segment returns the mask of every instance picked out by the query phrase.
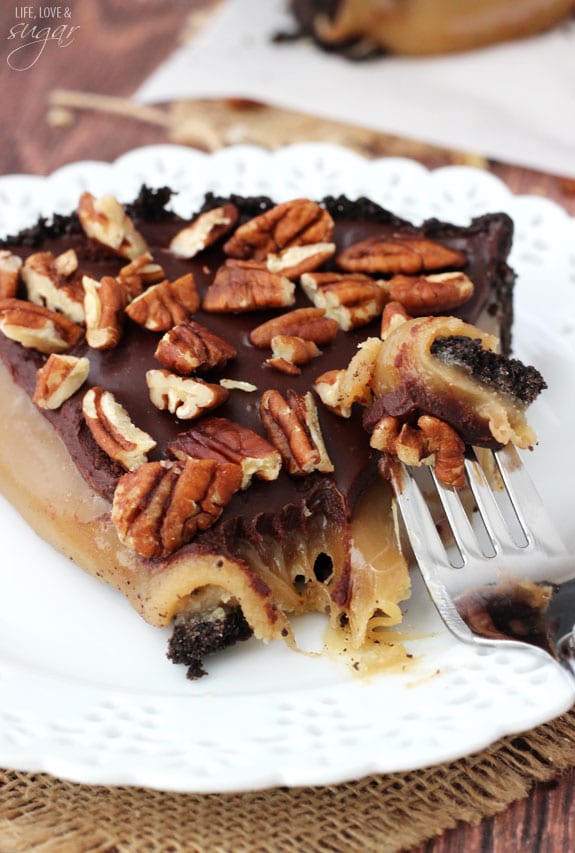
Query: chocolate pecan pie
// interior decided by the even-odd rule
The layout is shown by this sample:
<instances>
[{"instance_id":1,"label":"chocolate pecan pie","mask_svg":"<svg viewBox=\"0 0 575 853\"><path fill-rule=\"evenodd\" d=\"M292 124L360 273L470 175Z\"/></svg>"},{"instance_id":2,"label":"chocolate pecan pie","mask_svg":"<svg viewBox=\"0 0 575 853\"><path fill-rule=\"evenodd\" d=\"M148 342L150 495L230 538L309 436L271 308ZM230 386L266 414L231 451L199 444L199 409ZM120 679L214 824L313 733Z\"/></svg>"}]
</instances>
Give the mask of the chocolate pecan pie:
<instances>
[{"instance_id":1,"label":"chocolate pecan pie","mask_svg":"<svg viewBox=\"0 0 575 853\"><path fill-rule=\"evenodd\" d=\"M513 274L507 264L513 225L505 214L482 216L465 228L431 220L416 228L366 199L296 199L275 206L268 198L206 197L203 209L185 221L169 211L170 190L145 190L125 208L113 197L81 196L76 214L45 221L3 242L0 253L0 388L5 424L0 456L1 488L38 532L89 572L118 588L152 626L175 625L168 656L188 667L189 678L203 674L202 657L253 634L264 642L281 637L294 645L290 616L309 611L327 612L333 628L347 632L350 648L361 648L374 623L392 625L401 621L400 602L409 596L407 565L396 540L389 489L377 472L382 454L395 454L415 464L436 460L438 474L456 485L465 442L533 444L535 437L524 422L523 410L544 385L537 372L509 359ZM365 542L378 541L379 562L369 562Z\"/></svg>"}]
</instances>

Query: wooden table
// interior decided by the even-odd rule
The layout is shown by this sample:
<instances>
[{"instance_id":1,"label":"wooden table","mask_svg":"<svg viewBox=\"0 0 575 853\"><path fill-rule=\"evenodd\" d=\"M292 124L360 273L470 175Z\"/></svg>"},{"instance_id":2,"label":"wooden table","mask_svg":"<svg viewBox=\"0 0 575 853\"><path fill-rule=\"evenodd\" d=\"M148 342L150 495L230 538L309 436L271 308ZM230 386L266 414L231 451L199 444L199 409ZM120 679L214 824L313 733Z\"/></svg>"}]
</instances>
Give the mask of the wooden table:
<instances>
[{"instance_id":1,"label":"wooden table","mask_svg":"<svg viewBox=\"0 0 575 853\"><path fill-rule=\"evenodd\" d=\"M3 2L0 8L0 31L3 35L0 69L3 115L0 125L0 172L45 174L66 163L81 159L110 160L136 146L169 141L167 126L109 112L111 101L103 112L92 109L80 109L70 113L67 109L50 107L52 94L56 88L116 97L128 97L162 59L171 53L185 30L191 12L201 10L206 0L148 0L144 3L127 4L118 0L101 0L97 3L74 4L68 26L79 26L70 45L50 43L28 70L11 70L6 57L17 41L5 38L15 24L27 23L14 17L17 7ZM479 827L462 826L418 849L436 853L451 851L513 851L518 850L561 851L575 848L575 770L554 783L536 786L528 799L516 803L496 818L484 821ZM544 194L562 204L570 212L575 214L575 182L499 163L484 164L500 177L516 192ZM380 134L367 134L365 149L378 154L391 153L417 157L431 167L446 162L466 162L467 157ZM233 103L218 108L241 112L244 125L254 105ZM304 124L306 138L313 138L313 124Z\"/></svg>"}]
</instances>

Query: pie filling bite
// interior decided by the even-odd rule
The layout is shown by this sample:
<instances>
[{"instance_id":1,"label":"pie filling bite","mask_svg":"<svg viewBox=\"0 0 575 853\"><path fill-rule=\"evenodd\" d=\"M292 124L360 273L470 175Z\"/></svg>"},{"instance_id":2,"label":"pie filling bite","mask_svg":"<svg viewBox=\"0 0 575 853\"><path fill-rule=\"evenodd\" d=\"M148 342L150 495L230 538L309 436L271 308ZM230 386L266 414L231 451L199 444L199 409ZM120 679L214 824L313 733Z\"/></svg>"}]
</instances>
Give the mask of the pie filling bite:
<instances>
[{"instance_id":1,"label":"pie filling bite","mask_svg":"<svg viewBox=\"0 0 575 853\"><path fill-rule=\"evenodd\" d=\"M276 205L267 198L207 197L201 211L186 221L169 211L170 190L143 190L126 208L112 196L82 195L75 215L55 217L2 242L0 254L0 389L7 417L7 435L0 453L0 481L4 492L41 535L91 573L118 588L152 626L174 625L168 655L194 678L204 674L203 657L251 635L265 641L282 638L295 647L290 617L309 611L327 612L333 630L345 632L350 649L362 648L376 627L398 625L410 588L406 562L397 541L389 486L379 475L389 454L412 464L432 463L445 483L462 487L465 444L532 446L537 438L525 420L525 409L546 385L536 370L509 358L514 275L507 264L513 226L506 214L483 215L464 228L432 220L416 227L365 199L296 199Z\"/></svg>"}]
</instances>

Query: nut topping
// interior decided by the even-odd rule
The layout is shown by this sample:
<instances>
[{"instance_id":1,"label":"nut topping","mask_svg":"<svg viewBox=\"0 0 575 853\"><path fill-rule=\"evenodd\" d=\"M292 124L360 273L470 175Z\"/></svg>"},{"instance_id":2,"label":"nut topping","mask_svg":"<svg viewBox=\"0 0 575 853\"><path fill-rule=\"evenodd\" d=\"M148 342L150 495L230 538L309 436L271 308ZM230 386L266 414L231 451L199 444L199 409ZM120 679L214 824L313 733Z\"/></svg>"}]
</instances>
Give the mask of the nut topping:
<instances>
[{"instance_id":1,"label":"nut topping","mask_svg":"<svg viewBox=\"0 0 575 853\"><path fill-rule=\"evenodd\" d=\"M382 286L388 291L391 299L402 304L406 310L412 316L426 316L430 314L440 314L453 310L468 301L474 293L474 286L472 282L463 272L445 272L437 274L425 275L414 277L402 275L396 275L388 282L382 282Z\"/></svg>"},{"instance_id":2,"label":"nut topping","mask_svg":"<svg viewBox=\"0 0 575 853\"><path fill-rule=\"evenodd\" d=\"M204 412L222 404L229 398L229 392L220 385L206 383L197 379L178 376L166 370L149 370L146 374L146 379L152 403L160 410L167 410L182 420L196 418Z\"/></svg>"},{"instance_id":3,"label":"nut topping","mask_svg":"<svg viewBox=\"0 0 575 853\"><path fill-rule=\"evenodd\" d=\"M333 221L328 212L315 202L305 199L296 199L278 205L240 226L224 246L224 250L228 256L243 259L265 260L268 255L277 253L289 247L325 242L329 242L333 232Z\"/></svg>"},{"instance_id":4,"label":"nut topping","mask_svg":"<svg viewBox=\"0 0 575 853\"><path fill-rule=\"evenodd\" d=\"M410 319L412 319L400 302L392 301L385 305L382 315L380 333L382 340L386 340L389 335L400 325Z\"/></svg>"},{"instance_id":5,"label":"nut topping","mask_svg":"<svg viewBox=\"0 0 575 853\"><path fill-rule=\"evenodd\" d=\"M308 273L301 276L301 284L308 298L318 307L325 309L327 317L335 319L343 330L347 331L367 324L381 313L387 298L386 292L372 279L368 276L360 274L328 273Z\"/></svg>"},{"instance_id":6,"label":"nut topping","mask_svg":"<svg viewBox=\"0 0 575 853\"><path fill-rule=\"evenodd\" d=\"M460 488L465 484L465 444L453 428L443 421L432 416L422 415L417 422L417 427L413 427L392 416L385 416L377 423L372 433L370 444L374 448L393 455L409 466L418 466L423 462L428 462L430 456L434 456L435 471L439 480L447 485Z\"/></svg>"},{"instance_id":7,"label":"nut topping","mask_svg":"<svg viewBox=\"0 0 575 853\"><path fill-rule=\"evenodd\" d=\"M22 262L21 258L7 250L0 250L0 299L14 297L16 296Z\"/></svg>"},{"instance_id":8,"label":"nut topping","mask_svg":"<svg viewBox=\"0 0 575 853\"><path fill-rule=\"evenodd\" d=\"M351 245L337 256L336 261L339 267L347 271L395 274L410 274L449 268L460 268L466 264L467 259L464 253L450 248L431 240L413 237L402 236L395 238L372 238Z\"/></svg>"},{"instance_id":9,"label":"nut topping","mask_svg":"<svg viewBox=\"0 0 575 853\"><path fill-rule=\"evenodd\" d=\"M79 358L67 355L51 354L44 365L37 371L36 380L36 388L32 399L40 408L56 410L81 387L88 375L90 367L89 361L86 357Z\"/></svg>"},{"instance_id":10,"label":"nut topping","mask_svg":"<svg viewBox=\"0 0 575 853\"><path fill-rule=\"evenodd\" d=\"M364 406L372 402L374 394L373 386L377 359L382 343L381 339L369 338L359 344L357 352L345 369L328 371L317 378L314 387L323 404L341 417L347 418L351 416L353 403L357 403Z\"/></svg>"},{"instance_id":11,"label":"nut topping","mask_svg":"<svg viewBox=\"0 0 575 853\"><path fill-rule=\"evenodd\" d=\"M30 255L26 260L22 268L21 274L26 287L29 300L34 304L44 306L53 311L59 311L75 323L83 323L85 318L84 314L83 295L81 285L76 281L70 281L69 277L77 271L78 263L76 252L71 249L56 257L50 252L41 252Z\"/></svg>"},{"instance_id":12,"label":"nut topping","mask_svg":"<svg viewBox=\"0 0 575 853\"><path fill-rule=\"evenodd\" d=\"M284 276L272 273L258 265L250 262L244 263L234 261L226 263L218 269L213 282L207 291L203 305L205 311L215 313L240 313L266 309L281 308L293 304L295 287L294 283Z\"/></svg>"},{"instance_id":13,"label":"nut topping","mask_svg":"<svg viewBox=\"0 0 575 853\"><path fill-rule=\"evenodd\" d=\"M276 389L265 390L260 402L260 417L269 439L281 454L285 467L291 475L302 476L317 470L323 472L332 472L334 468L325 448L316 407L310 391L304 397L289 388L285 398Z\"/></svg>"},{"instance_id":14,"label":"nut topping","mask_svg":"<svg viewBox=\"0 0 575 853\"><path fill-rule=\"evenodd\" d=\"M115 348L121 340L124 324L124 310L128 301L127 289L118 280L106 275L100 282L90 277L84 275L82 281L84 292L84 303L86 326L86 339L90 347L100 350Z\"/></svg>"},{"instance_id":15,"label":"nut topping","mask_svg":"<svg viewBox=\"0 0 575 853\"><path fill-rule=\"evenodd\" d=\"M253 476L266 481L277 480L281 467L281 455L268 441L252 430L225 418L206 417L189 430L180 434L167 448L168 453L181 460L191 457L201 459L209 458L219 462L231 462L241 467L243 476L241 488L245 490L250 484Z\"/></svg>"},{"instance_id":16,"label":"nut topping","mask_svg":"<svg viewBox=\"0 0 575 853\"><path fill-rule=\"evenodd\" d=\"M172 282L166 280L150 287L128 305L126 312L132 320L147 329L154 331L166 332L175 325L188 322L190 316L198 311L200 302L193 275L188 273Z\"/></svg>"},{"instance_id":17,"label":"nut topping","mask_svg":"<svg viewBox=\"0 0 575 853\"><path fill-rule=\"evenodd\" d=\"M207 328L196 322L190 321L186 324L179 324L168 331L161 339L155 352L155 356L165 368L181 374L189 374L196 370L206 370L222 367L237 354L235 348Z\"/></svg>"},{"instance_id":18,"label":"nut topping","mask_svg":"<svg viewBox=\"0 0 575 853\"><path fill-rule=\"evenodd\" d=\"M238 211L234 204L227 204L201 213L192 223L178 232L170 242L170 250L176 257L191 259L206 248L212 245L219 239L229 233L236 224L238 217Z\"/></svg>"},{"instance_id":19,"label":"nut topping","mask_svg":"<svg viewBox=\"0 0 575 853\"><path fill-rule=\"evenodd\" d=\"M117 201L113 195L105 195L97 199L90 192L84 192L81 197L78 208L78 215L85 234L102 245L110 249L116 254L129 259L134 259L148 251L145 240L137 231L122 205Z\"/></svg>"},{"instance_id":20,"label":"nut topping","mask_svg":"<svg viewBox=\"0 0 575 853\"><path fill-rule=\"evenodd\" d=\"M117 278L124 286L126 290L130 301L140 295L145 287L163 281L166 277L163 268L158 264L153 262L152 256L150 252L146 252L140 255L120 269Z\"/></svg>"},{"instance_id":21,"label":"nut topping","mask_svg":"<svg viewBox=\"0 0 575 853\"><path fill-rule=\"evenodd\" d=\"M278 254L268 254L266 261L266 266L269 271L275 273L280 273L291 279L297 278L307 272L311 272L317 269L325 262L335 255L336 247L335 243L316 243L318 244L299 245L286 248Z\"/></svg>"},{"instance_id":22,"label":"nut topping","mask_svg":"<svg viewBox=\"0 0 575 853\"><path fill-rule=\"evenodd\" d=\"M339 327L336 321L325 316L325 310L321 308L310 307L295 310L271 319L252 330L249 335L249 339L253 346L264 349L270 347L272 339L279 335L296 336L315 343L319 345L323 345L333 340L338 333Z\"/></svg>"},{"instance_id":23,"label":"nut topping","mask_svg":"<svg viewBox=\"0 0 575 853\"><path fill-rule=\"evenodd\" d=\"M300 366L307 364L322 353L314 342L295 336L277 335L272 338L271 343L273 357L266 360L267 364L285 373L298 376L301 372Z\"/></svg>"},{"instance_id":24,"label":"nut topping","mask_svg":"<svg viewBox=\"0 0 575 853\"><path fill-rule=\"evenodd\" d=\"M124 407L117 402L113 394L98 386L94 386L85 393L83 400L83 412L86 423L97 444L110 458L119 463L127 470L132 471L145 462L149 451L156 447L156 441L148 434L134 425Z\"/></svg>"},{"instance_id":25,"label":"nut topping","mask_svg":"<svg viewBox=\"0 0 575 853\"><path fill-rule=\"evenodd\" d=\"M242 477L241 468L233 464L222 464L210 459L188 459L184 461L144 463L134 472L121 476L115 491L112 509L112 519L120 540L128 547L147 558L166 557L192 540L198 531L206 530L215 523L241 484Z\"/></svg>"},{"instance_id":26,"label":"nut topping","mask_svg":"<svg viewBox=\"0 0 575 853\"><path fill-rule=\"evenodd\" d=\"M46 354L58 352L65 352L77 343L83 334L82 328L68 319L65 315L27 301L13 298L0 299L0 330L9 338L20 343L23 347L35 349Z\"/></svg>"}]
</instances>

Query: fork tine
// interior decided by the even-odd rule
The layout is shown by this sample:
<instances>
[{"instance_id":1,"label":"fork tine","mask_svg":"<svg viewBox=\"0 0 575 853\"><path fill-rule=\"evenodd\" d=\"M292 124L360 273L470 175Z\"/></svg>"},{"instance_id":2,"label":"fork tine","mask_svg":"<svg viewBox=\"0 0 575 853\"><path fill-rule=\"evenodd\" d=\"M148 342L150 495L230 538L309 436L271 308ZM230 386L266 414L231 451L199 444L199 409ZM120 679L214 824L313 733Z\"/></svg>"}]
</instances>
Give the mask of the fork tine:
<instances>
[{"instance_id":1,"label":"fork tine","mask_svg":"<svg viewBox=\"0 0 575 853\"><path fill-rule=\"evenodd\" d=\"M477 458L473 456L464 460L469 484L487 532L496 554L508 549L514 549L518 547L511 536L500 509L493 495L491 487Z\"/></svg>"},{"instance_id":2,"label":"fork tine","mask_svg":"<svg viewBox=\"0 0 575 853\"><path fill-rule=\"evenodd\" d=\"M502 478L517 517L529 542L542 547L549 555L566 553L566 549L555 526L551 520L533 483L516 449L512 445L508 445L494 454Z\"/></svg>"},{"instance_id":3,"label":"fork tine","mask_svg":"<svg viewBox=\"0 0 575 853\"><path fill-rule=\"evenodd\" d=\"M432 467L431 472L435 487L459 550L464 566L471 559L483 559L484 555L479 546L477 538L462 503L459 495L456 490L439 481Z\"/></svg>"}]
</instances>

